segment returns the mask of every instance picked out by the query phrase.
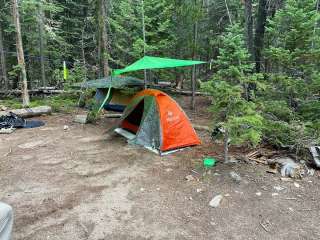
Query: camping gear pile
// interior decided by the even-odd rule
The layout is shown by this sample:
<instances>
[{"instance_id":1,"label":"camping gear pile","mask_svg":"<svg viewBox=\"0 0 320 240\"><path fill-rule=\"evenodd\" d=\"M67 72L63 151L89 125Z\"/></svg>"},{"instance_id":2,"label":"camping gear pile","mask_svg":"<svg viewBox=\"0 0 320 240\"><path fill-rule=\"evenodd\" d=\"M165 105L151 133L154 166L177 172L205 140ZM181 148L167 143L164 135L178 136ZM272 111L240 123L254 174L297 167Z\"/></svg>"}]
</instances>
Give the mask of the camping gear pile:
<instances>
[{"instance_id":1,"label":"camping gear pile","mask_svg":"<svg viewBox=\"0 0 320 240\"><path fill-rule=\"evenodd\" d=\"M42 126L45 124L43 121L35 120L28 120L28 121L21 117L11 112L9 112L8 115L4 115L0 116L0 130L5 129L25 128L34 128Z\"/></svg>"}]
</instances>

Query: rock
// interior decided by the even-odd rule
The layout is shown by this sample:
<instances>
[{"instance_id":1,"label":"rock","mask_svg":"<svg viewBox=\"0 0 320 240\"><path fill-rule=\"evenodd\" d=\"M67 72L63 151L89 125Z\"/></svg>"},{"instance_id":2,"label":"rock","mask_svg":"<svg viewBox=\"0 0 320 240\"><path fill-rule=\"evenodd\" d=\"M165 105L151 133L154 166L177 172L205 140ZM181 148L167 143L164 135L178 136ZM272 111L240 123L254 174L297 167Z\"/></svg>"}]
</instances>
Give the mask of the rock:
<instances>
[{"instance_id":1,"label":"rock","mask_svg":"<svg viewBox=\"0 0 320 240\"><path fill-rule=\"evenodd\" d=\"M278 196L280 194L278 193L272 193L272 196Z\"/></svg>"},{"instance_id":2,"label":"rock","mask_svg":"<svg viewBox=\"0 0 320 240\"><path fill-rule=\"evenodd\" d=\"M300 184L296 182L294 182L294 186L297 188L301 187L300 186Z\"/></svg>"},{"instance_id":3,"label":"rock","mask_svg":"<svg viewBox=\"0 0 320 240\"><path fill-rule=\"evenodd\" d=\"M146 190L144 188L140 188L140 191L143 192Z\"/></svg>"},{"instance_id":4,"label":"rock","mask_svg":"<svg viewBox=\"0 0 320 240\"><path fill-rule=\"evenodd\" d=\"M257 197L258 196L261 196L263 194L260 192L256 192Z\"/></svg>"},{"instance_id":5,"label":"rock","mask_svg":"<svg viewBox=\"0 0 320 240\"><path fill-rule=\"evenodd\" d=\"M241 179L240 175L233 171L229 173L230 176L235 182L240 183L242 179Z\"/></svg>"},{"instance_id":6,"label":"rock","mask_svg":"<svg viewBox=\"0 0 320 240\"><path fill-rule=\"evenodd\" d=\"M201 193L203 191L201 190L203 189L200 188L196 189L196 191L197 193Z\"/></svg>"},{"instance_id":7,"label":"rock","mask_svg":"<svg viewBox=\"0 0 320 240\"><path fill-rule=\"evenodd\" d=\"M284 187L278 186L274 186L273 188L277 191L281 191L285 189Z\"/></svg>"},{"instance_id":8,"label":"rock","mask_svg":"<svg viewBox=\"0 0 320 240\"><path fill-rule=\"evenodd\" d=\"M294 212L294 209L290 207L287 209L292 212Z\"/></svg>"},{"instance_id":9,"label":"rock","mask_svg":"<svg viewBox=\"0 0 320 240\"><path fill-rule=\"evenodd\" d=\"M172 172L174 170L171 168L166 168L165 171L168 172Z\"/></svg>"},{"instance_id":10,"label":"rock","mask_svg":"<svg viewBox=\"0 0 320 240\"><path fill-rule=\"evenodd\" d=\"M283 177L279 179L281 179L281 181L286 182L292 182L292 179L291 179L287 177Z\"/></svg>"},{"instance_id":11,"label":"rock","mask_svg":"<svg viewBox=\"0 0 320 240\"><path fill-rule=\"evenodd\" d=\"M87 122L87 115L76 115L74 119L74 122L82 124L86 124Z\"/></svg>"},{"instance_id":12,"label":"rock","mask_svg":"<svg viewBox=\"0 0 320 240\"><path fill-rule=\"evenodd\" d=\"M68 125L64 125L63 129L65 130L65 131L69 129L69 126Z\"/></svg>"},{"instance_id":13,"label":"rock","mask_svg":"<svg viewBox=\"0 0 320 240\"><path fill-rule=\"evenodd\" d=\"M226 197L230 197L232 195L228 194L223 195Z\"/></svg>"},{"instance_id":14,"label":"rock","mask_svg":"<svg viewBox=\"0 0 320 240\"><path fill-rule=\"evenodd\" d=\"M210 201L209 206L214 207L212 208L216 208L220 205L222 198L223 200L223 196L222 195L218 195L216 196Z\"/></svg>"},{"instance_id":15,"label":"rock","mask_svg":"<svg viewBox=\"0 0 320 240\"><path fill-rule=\"evenodd\" d=\"M160 191L160 190L159 186L156 190L159 191Z\"/></svg>"},{"instance_id":16,"label":"rock","mask_svg":"<svg viewBox=\"0 0 320 240\"><path fill-rule=\"evenodd\" d=\"M0 105L0 111L6 111L8 108L6 106Z\"/></svg>"},{"instance_id":17,"label":"rock","mask_svg":"<svg viewBox=\"0 0 320 240\"><path fill-rule=\"evenodd\" d=\"M192 175L188 175L184 178L188 181L194 181L195 179Z\"/></svg>"}]
</instances>

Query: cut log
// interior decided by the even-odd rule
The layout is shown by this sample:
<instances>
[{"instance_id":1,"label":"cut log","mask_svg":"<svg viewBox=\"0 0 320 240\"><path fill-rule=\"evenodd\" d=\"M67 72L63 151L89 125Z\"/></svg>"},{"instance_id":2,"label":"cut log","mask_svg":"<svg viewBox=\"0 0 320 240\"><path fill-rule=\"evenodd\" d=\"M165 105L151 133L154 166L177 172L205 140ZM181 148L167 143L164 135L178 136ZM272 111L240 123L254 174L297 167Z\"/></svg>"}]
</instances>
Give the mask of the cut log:
<instances>
[{"instance_id":1,"label":"cut log","mask_svg":"<svg viewBox=\"0 0 320 240\"><path fill-rule=\"evenodd\" d=\"M213 131L210 127L201 125L194 124L192 125L195 130L203 131L207 131L211 133L213 132L211 131Z\"/></svg>"},{"instance_id":2,"label":"cut log","mask_svg":"<svg viewBox=\"0 0 320 240\"><path fill-rule=\"evenodd\" d=\"M4 111L0 111L0 116L7 115L11 112L21 117L26 118L38 116L47 114L51 114L52 112L52 108L49 106L38 106L40 107L29 108L17 109Z\"/></svg>"}]
</instances>

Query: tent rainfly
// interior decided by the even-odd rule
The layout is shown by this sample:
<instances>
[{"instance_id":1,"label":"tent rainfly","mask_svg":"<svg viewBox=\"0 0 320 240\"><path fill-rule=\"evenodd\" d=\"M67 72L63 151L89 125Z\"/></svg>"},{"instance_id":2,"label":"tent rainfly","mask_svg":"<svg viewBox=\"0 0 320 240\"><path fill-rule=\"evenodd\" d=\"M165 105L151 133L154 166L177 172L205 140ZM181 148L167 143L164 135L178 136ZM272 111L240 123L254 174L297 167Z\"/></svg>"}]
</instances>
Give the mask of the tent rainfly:
<instances>
[{"instance_id":1,"label":"tent rainfly","mask_svg":"<svg viewBox=\"0 0 320 240\"><path fill-rule=\"evenodd\" d=\"M178 104L170 97L166 94L158 90L148 89L136 94L126 108L120 121L119 127L115 129L115 132L127 138L129 143L145 146L144 147L160 154L160 155L181 149L190 146L199 145L200 141L187 116Z\"/></svg>"},{"instance_id":2,"label":"tent rainfly","mask_svg":"<svg viewBox=\"0 0 320 240\"><path fill-rule=\"evenodd\" d=\"M166 58L154 57L148 56L144 56L143 58L130 65L123 69L120 69L114 70L113 74L114 76L129 72L141 70L152 69L172 68L179 67L190 66L207 63L202 61L183 60Z\"/></svg>"}]
</instances>

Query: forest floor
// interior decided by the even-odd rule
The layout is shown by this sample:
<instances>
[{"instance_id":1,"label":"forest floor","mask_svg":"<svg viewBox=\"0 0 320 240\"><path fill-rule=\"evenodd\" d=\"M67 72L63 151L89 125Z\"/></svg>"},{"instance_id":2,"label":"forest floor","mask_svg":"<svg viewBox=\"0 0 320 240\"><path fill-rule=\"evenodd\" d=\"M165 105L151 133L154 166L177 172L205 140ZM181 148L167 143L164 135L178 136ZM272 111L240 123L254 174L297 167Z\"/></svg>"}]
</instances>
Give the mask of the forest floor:
<instances>
[{"instance_id":1,"label":"forest floor","mask_svg":"<svg viewBox=\"0 0 320 240\"><path fill-rule=\"evenodd\" d=\"M160 239L320 239L320 203L320 180L318 171L314 176L297 181L281 181L281 175L266 173L268 166L244 163L224 164L220 162L208 173L204 176L193 171L201 172L201 161L205 155L219 158L222 153L221 146L211 143L210 138L206 133L201 133L202 145L164 157L160 157L144 149L128 145L122 137L110 133L106 139L106 131L114 125L117 120L103 120L97 124L80 125L72 122L74 114L54 114L50 116L39 117L46 122L46 126L35 129L21 129L8 136L0 135L0 200L13 206L15 219L14 218L13 240L43 240L88 239L92 240L113 239ZM209 206L210 199L219 194L224 196L219 207L213 208ZM235 182L230 176L231 171L238 173L242 178L240 182ZM206 121L197 112L195 122L202 123ZM184 178L191 173L195 180L188 181ZM64 130L64 125L69 125L68 130Z\"/></svg>"}]
</instances>

